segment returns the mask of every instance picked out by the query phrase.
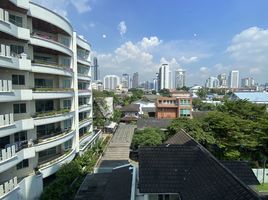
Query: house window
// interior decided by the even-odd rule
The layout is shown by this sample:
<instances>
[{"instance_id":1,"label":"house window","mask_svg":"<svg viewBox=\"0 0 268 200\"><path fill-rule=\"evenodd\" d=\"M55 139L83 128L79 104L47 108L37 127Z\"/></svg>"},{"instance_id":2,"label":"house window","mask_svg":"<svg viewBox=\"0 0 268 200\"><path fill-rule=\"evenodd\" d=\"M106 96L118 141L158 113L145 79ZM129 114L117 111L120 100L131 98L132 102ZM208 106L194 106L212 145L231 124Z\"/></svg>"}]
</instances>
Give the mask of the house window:
<instances>
[{"instance_id":1,"label":"house window","mask_svg":"<svg viewBox=\"0 0 268 200\"><path fill-rule=\"evenodd\" d=\"M180 109L180 116L183 117L189 117L190 115L190 110L188 109Z\"/></svg>"},{"instance_id":2,"label":"house window","mask_svg":"<svg viewBox=\"0 0 268 200\"><path fill-rule=\"evenodd\" d=\"M10 22L17 26L22 27L22 17L11 14L9 14L9 22Z\"/></svg>"},{"instance_id":3,"label":"house window","mask_svg":"<svg viewBox=\"0 0 268 200\"><path fill-rule=\"evenodd\" d=\"M22 169L28 167L29 167L29 160L28 159L24 159L23 161L18 164L17 165L17 170Z\"/></svg>"},{"instance_id":4,"label":"house window","mask_svg":"<svg viewBox=\"0 0 268 200\"><path fill-rule=\"evenodd\" d=\"M15 133L15 142L20 142L28 140L27 139L27 131L23 131L21 132Z\"/></svg>"},{"instance_id":5,"label":"house window","mask_svg":"<svg viewBox=\"0 0 268 200\"><path fill-rule=\"evenodd\" d=\"M23 75L12 75L12 84L15 85L25 85L25 76Z\"/></svg>"},{"instance_id":6,"label":"house window","mask_svg":"<svg viewBox=\"0 0 268 200\"><path fill-rule=\"evenodd\" d=\"M26 104L24 103L22 104L13 104L13 106L14 114L25 113L26 113Z\"/></svg>"}]
</instances>

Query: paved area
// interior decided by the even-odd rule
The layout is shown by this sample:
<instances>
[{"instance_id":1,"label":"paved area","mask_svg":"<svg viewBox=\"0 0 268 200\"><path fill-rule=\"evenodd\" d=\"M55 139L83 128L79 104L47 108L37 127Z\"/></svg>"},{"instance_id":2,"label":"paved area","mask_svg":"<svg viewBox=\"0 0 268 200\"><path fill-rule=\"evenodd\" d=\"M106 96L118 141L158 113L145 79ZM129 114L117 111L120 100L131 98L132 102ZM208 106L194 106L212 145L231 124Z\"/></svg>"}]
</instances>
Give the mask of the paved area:
<instances>
[{"instance_id":1,"label":"paved area","mask_svg":"<svg viewBox=\"0 0 268 200\"><path fill-rule=\"evenodd\" d=\"M100 162L99 167L104 169L107 168L112 168L125 164L129 163L129 155L130 147L132 139L136 125L128 125L121 123L117 129L111 141Z\"/></svg>"}]
</instances>

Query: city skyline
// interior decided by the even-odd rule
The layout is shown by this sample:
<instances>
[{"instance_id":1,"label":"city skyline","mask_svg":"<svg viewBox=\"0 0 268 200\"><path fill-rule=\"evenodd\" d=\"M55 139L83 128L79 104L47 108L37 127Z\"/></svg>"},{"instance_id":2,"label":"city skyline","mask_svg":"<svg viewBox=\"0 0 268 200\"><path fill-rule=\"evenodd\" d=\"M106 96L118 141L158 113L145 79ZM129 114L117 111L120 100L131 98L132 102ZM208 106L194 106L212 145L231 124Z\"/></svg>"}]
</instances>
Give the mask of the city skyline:
<instances>
[{"instance_id":1,"label":"city skyline","mask_svg":"<svg viewBox=\"0 0 268 200\"><path fill-rule=\"evenodd\" d=\"M224 2L217 2L210 0L198 2L192 0L175 2L155 1L148 1L122 2L117 0L112 2L105 0L93 1L85 0L81 1L65 0L56 1L34 0L54 10L68 18L75 25L74 29L81 33L92 45L99 62L102 78L108 74L122 75L122 71L132 74L139 71L141 81L152 80L161 63L169 63L171 70L181 67L187 71L187 79L188 85L203 84L205 79L216 72L218 74L236 69L240 71L240 77L254 76L257 83L263 83L267 82L266 74L268 74L267 62L265 58L268 47L267 43L268 37L268 22L265 20L268 16L266 9L268 2L258 0L253 2L240 0ZM168 14L158 17L160 11Z\"/></svg>"}]
</instances>

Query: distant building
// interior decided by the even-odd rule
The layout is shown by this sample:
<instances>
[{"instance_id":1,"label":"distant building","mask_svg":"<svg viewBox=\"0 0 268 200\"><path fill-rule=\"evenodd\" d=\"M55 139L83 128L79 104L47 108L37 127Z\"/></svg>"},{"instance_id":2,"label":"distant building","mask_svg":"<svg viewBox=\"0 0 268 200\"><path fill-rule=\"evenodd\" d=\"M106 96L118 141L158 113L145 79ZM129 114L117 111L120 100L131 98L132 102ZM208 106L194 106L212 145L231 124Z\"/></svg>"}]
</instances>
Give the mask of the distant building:
<instances>
[{"instance_id":1,"label":"distant building","mask_svg":"<svg viewBox=\"0 0 268 200\"><path fill-rule=\"evenodd\" d=\"M103 83L100 81L92 81L92 89L100 91L103 91L104 87L103 88Z\"/></svg>"},{"instance_id":2,"label":"distant building","mask_svg":"<svg viewBox=\"0 0 268 200\"><path fill-rule=\"evenodd\" d=\"M268 93L266 92L235 92L232 97L232 99L238 99L247 100L253 103L260 104L264 104L268 105Z\"/></svg>"},{"instance_id":3,"label":"distant building","mask_svg":"<svg viewBox=\"0 0 268 200\"><path fill-rule=\"evenodd\" d=\"M172 92L172 97L161 97L157 99L156 104L156 118L159 119L173 119L177 118L182 117L192 118L192 98L190 94L190 93L185 92L177 91L173 93Z\"/></svg>"},{"instance_id":4,"label":"distant building","mask_svg":"<svg viewBox=\"0 0 268 200\"><path fill-rule=\"evenodd\" d=\"M217 78L218 78L219 82L219 87L223 88L227 88L228 86L227 77L226 73L221 73L223 74L219 74Z\"/></svg>"},{"instance_id":5,"label":"distant building","mask_svg":"<svg viewBox=\"0 0 268 200\"><path fill-rule=\"evenodd\" d=\"M153 91L154 89L157 93L159 90L159 75L157 72L156 76L157 77L153 79Z\"/></svg>"},{"instance_id":6,"label":"distant building","mask_svg":"<svg viewBox=\"0 0 268 200\"><path fill-rule=\"evenodd\" d=\"M124 122L129 123L127 122L137 121L140 116L140 105L138 104L130 104L125 106L120 109L122 113L123 117L122 119L121 117L121 121Z\"/></svg>"},{"instance_id":7,"label":"distant building","mask_svg":"<svg viewBox=\"0 0 268 200\"><path fill-rule=\"evenodd\" d=\"M198 97L197 93L199 89L202 89L202 86L194 85L196 86L191 87L189 91L193 98L197 98Z\"/></svg>"},{"instance_id":8,"label":"distant building","mask_svg":"<svg viewBox=\"0 0 268 200\"><path fill-rule=\"evenodd\" d=\"M208 88L218 88L219 86L219 82L218 78L214 77L210 77L206 80L205 87Z\"/></svg>"},{"instance_id":9,"label":"distant building","mask_svg":"<svg viewBox=\"0 0 268 200\"><path fill-rule=\"evenodd\" d=\"M94 57L93 60L92 72L92 76L93 80L99 80L100 78L98 61L96 57Z\"/></svg>"},{"instance_id":10,"label":"distant building","mask_svg":"<svg viewBox=\"0 0 268 200\"><path fill-rule=\"evenodd\" d=\"M106 75L104 78L103 85L104 83L104 90L116 90L117 87L120 83L120 78L118 76L114 75Z\"/></svg>"},{"instance_id":11,"label":"distant building","mask_svg":"<svg viewBox=\"0 0 268 200\"><path fill-rule=\"evenodd\" d=\"M186 71L182 69L179 69L175 71L175 88L181 88L185 86L186 86Z\"/></svg>"},{"instance_id":12,"label":"distant building","mask_svg":"<svg viewBox=\"0 0 268 200\"><path fill-rule=\"evenodd\" d=\"M229 74L228 83L229 81L229 88L234 89L240 88L239 87L239 71L237 70L232 70Z\"/></svg>"},{"instance_id":13,"label":"distant building","mask_svg":"<svg viewBox=\"0 0 268 200\"><path fill-rule=\"evenodd\" d=\"M139 76L138 72L135 72L133 75L132 84L132 88L138 88L139 86Z\"/></svg>"},{"instance_id":14,"label":"distant building","mask_svg":"<svg viewBox=\"0 0 268 200\"><path fill-rule=\"evenodd\" d=\"M255 80L251 77L245 77L247 78L242 78L241 81L241 87L244 88L251 88L255 86Z\"/></svg>"},{"instance_id":15,"label":"distant building","mask_svg":"<svg viewBox=\"0 0 268 200\"><path fill-rule=\"evenodd\" d=\"M122 73L121 83L123 88L127 88L128 90L130 87L130 75L126 73L124 73L123 75Z\"/></svg>"},{"instance_id":16,"label":"distant building","mask_svg":"<svg viewBox=\"0 0 268 200\"><path fill-rule=\"evenodd\" d=\"M158 82L159 86L159 90L164 89L170 89L170 72L169 65L167 64L162 64L159 69L159 77L158 81L160 82Z\"/></svg>"}]
</instances>

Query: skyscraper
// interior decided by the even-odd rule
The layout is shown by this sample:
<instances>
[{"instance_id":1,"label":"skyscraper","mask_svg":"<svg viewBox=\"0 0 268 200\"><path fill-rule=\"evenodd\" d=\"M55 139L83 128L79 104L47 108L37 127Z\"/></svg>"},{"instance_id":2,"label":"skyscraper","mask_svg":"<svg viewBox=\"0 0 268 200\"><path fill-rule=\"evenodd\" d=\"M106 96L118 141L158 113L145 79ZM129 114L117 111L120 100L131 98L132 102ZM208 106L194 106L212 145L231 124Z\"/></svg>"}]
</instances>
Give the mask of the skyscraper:
<instances>
[{"instance_id":1,"label":"skyscraper","mask_svg":"<svg viewBox=\"0 0 268 200\"><path fill-rule=\"evenodd\" d=\"M170 74L169 65L167 64L162 64L159 69L159 87L160 91L162 89L170 89Z\"/></svg>"},{"instance_id":2,"label":"skyscraper","mask_svg":"<svg viewBox=\"0 0 268 200\"><path fill-rule=\"evenodd\" d=\"M93 80L99 80L99 68L98 61L96 57L94 57L93 60L92 72L92 76Z\"/></svg>"},{"instance_id":3,"label":"skyscraper","mask_svg":"<svg viewBox=\"0 0 268 200\"><path fill-rule=\"evenodd\" d=\"M209 77L206 81L205 87L208 88L218 88L219 86L219 82L218 78L214 77Z\"/></svg>"},{"instance_id":4,"label":"skyscraper","mask_svg":"<svg viewBox=\"0 0 268 200\"><path fill-rule=\"evenodd\" d=\"M118 76L114 75L106 75L104 78L103 85L104 83L104 90L115 90L116 88L120 83L120 78Z\"/></svg>"},{"instance_id":5,"label":"skyscraper","mask_svg":"<svg viewBox=\"0 0 268 200\"><path fill-rule=\"evenodd\" d=\"M227 77L226 73L223 73L218 75L219 85L221 88L227 88Z\"/></svg>"},{"instance_id":6,"label":"skyscraper","mask_svg":"<svg viewBox=\"0 0 268 200\"><path fill-rule=\"evenodd\" d=\"M182 69L179 69L175 71L175 88L181 88L185 86L186 86L186 71Z\"/></svg>"},{"instance_id":7,"label":"skyscraper","mask_svg":"<svg viewBox=\"0 0 268 200\"><path fill-rule=\"evenodd\" d=\"M242 78L241 81L241 87L244 88L249 88L255 86L255 81L252 77L248 77L246 78Z\"/></svg>"},{"instance_id":8,"label":"skyscraper","mask_svg":"<svg viewBox=\"0 0 268 200\"><path fill-rule=\"evenodd\" d=\"M133 75L132 83L132 87L134 88L138 88L139 86L139 76L138 72L135 72Z\"/></svg>"},{"instance_id":9,"label":"skyscraper","mask_svg":"<svg viewBox=\"0 0 268 200\"><path fill-rule=\"evenodd\" d=\"M229 74L228 83L229 81L229 88L234 89L240 88L239 87L239 71L237 70L232 70Z\"/></svg>"},{"instance_id":10,"label":"skyscraper","mask_svg":"<svg viewBox=\"0 0 268 200\"><path fill-rule=\"evenodd\" d=\"M130 88L130 78L129 74L125 73L126 74L122 74L122 76L121 81L123 89L124 88L128 88L126 89Z\"/></svg>"}]
</instances>

